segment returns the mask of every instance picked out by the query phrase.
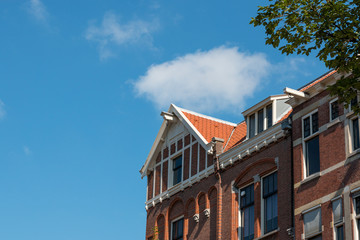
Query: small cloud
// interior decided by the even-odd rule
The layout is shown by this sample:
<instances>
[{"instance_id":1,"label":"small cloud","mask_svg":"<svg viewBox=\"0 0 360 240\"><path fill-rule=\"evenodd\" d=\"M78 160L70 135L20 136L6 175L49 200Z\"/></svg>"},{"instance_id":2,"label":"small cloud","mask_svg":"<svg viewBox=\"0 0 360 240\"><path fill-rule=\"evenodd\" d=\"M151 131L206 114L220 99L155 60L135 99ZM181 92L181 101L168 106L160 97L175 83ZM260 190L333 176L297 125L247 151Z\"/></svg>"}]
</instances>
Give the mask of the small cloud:
<instances>
[{"instance_id":1,"label":"small cloud","mask_svg":"<svg viewBox=\"0 0 360 240\"><path fill-rule=\"evenodd\" d=\"M263 83L263 79L271 72L271 65L264 54L258 53L252 54L239 51L237 47L228 47L222 46L208 51L200 51L182 56L170 61L160 64L150 66L145 75L140 77L134 84L135 89L139 96L144 96L151 101L158 107L163 108L169 106L170 103L174 103L184 107L199 111L210 112L220 110L240 110L245 104L245 98L253 95L258 87Z\"/></svg>"},{"instance_id":2,"label":"small cloud","mask_svg":"<svg viewBox=\"0 0 360 240\"><path fill-rule=\"evenodd\" d=\"M96 26L94 23L90 24L86 31L85 36L87 40L97 42L99 45L100 60L101 58L103 60L116 55L112 47L117 46L132 45L142 43L143 45L147 45L152 49L152 32L156 30L158 25L156 21L148 22L140 20L136 20L125 23L120 21L120 17L108 11L104 16L102 22L100 26Z\"/></svg>"},{"instance_id":3,"label":"small cloud","mask_svg":"<svg viewBox=\"0 0 360 240\"><path fill-rule=\"evenodd\" d=\"M23 149L23 150L25 154L25 155L29 156L33 153L32 152L28 146L24 146Z\"/></svg>"},{"instance_id":4,"label":"small cloud","mask_svg":"<svg viewBox=\"0 0 360 240\"><path fill-rule=\"evenodd\" d=\"M0 119L2 119L6 116L5 105L0 99Z\"/></svg>"},{"instance_id":5,"label":"small cloud","mask_svg":"<svg viewBox=\"0 0 360 240\"><path fill-rule=\"evenodd\" d=\"M47 20L49 14L48 13L44 4L39 0L30 0L28 9L29 13L33 16L39 21L45 23Z\"/></svg>"}]
</instances>

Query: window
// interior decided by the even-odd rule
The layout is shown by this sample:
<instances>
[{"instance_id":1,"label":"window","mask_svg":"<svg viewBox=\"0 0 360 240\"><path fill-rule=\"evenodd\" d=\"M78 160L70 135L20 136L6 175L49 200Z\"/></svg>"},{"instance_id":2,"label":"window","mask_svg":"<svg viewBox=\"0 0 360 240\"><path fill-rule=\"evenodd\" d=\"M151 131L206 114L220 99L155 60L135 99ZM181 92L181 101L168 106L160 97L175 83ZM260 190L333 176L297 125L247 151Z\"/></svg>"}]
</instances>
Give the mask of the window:
<instances>
[{"instance_id":1,"label":"window","mask_svg":"<svg viewBox=\"0 0 360 240\"><path fill-rule=\"evenodd\" d=\"M261 133L264 129L264 110L262 109L258 111L258 133Z\"/></svg>"},{"instance_id":2,"label":"window","mask_svg":"<svg viewBox=\"0 0 360 240\"><path fill-rule=\"evenodd\" d=\"M263 190L264 212L264 233L268 233L269 232L277 229L278 227L278 215L277 194L277 172L263 178Z\"/></svg>"},{"instance_id":3,"label":"window","mask_svg":"<svg viewBox=\"0 0 360 240\"><path fill-rule=\"evenodd\" d=\"M315 134L319 131L318 120L318 112L315 112L303 118L303 131L305 159L305 169L306 177L310 176L311 175L320 171L319 137Z\"/></svg>"},{"instance_id":4,"label":"window","mask_svg":"<svg viewBox=\"0 0 360 240\"><path fill-rule=\"evenodd\" d=\"M355 220L356 228L357 226L357 231L358 239L360 239L360 194L358 195L354 198L354 200Z\"/></svg>"},{"instance_id":5,"label":"window","mask_svg":"<svg viewBox=\"0 0 360 240\"><path fill-rule=\"evenodd\" d=\"M253 184L245 188L240 191L240 199L241 219L241 239L244 240L250 240L254 238L254 186Z\"/></svg>"},{"instance_id":6,"label":"window","mask_svg":"<svg viewBox=\"0 0 360 240\"><path fill-rule=\"evenodd\" d=\"M352 119L351 120L351 131L352 147L352 151L354 151L360 148L360 144L359 129L359 119L360 118L356 117Z\"/></svg>"},{"instance_id":7,"label":"window","mask_svg":"<svg viewBox=\"0 0 360 240\"><path fill-rule=\"evenodd\" d=\"M335 239L338 240L343 240L344 238L343 218L342 199L343 198L338 198L338 199L332 201L333 219L334 227Z\"/></svg>"},{"instance_id":8,"label":"window","mask_svg":"<svg viewBox=\"0 0 360 240\"><path fill-rule=\"evenodd\" d=\"M175 185L180 182L182 181L182 156L179 156L173 160L173 185Z\"/></svg>"},{"instance_id":9,"label":"window","mask_svg":"<svg viewBox=\"0 0 360 240\"><path fill-rule=\"evenodd\" d=\"M249 131L248 134L248 138L251 138L269 128L273 125L272 117L273 115L272 104L270 104L256 112L247 117L247 122Z\"/></svg>"},{"instance_id":10,"label":"window","mask_svg":"<svg viewBox=\"0 0 360 240\"><path fill-rule=\"evenodd\" d=\"M337 98L333 100L329 103L330 107L330 121L332 121L339 117L339 106Z\"/></svg>"},{"instance_id":11,"label":"window","mask_svg":"<svg viewBox=\"0 0 360 240\"><path fill-rule=\"evenodd\" d=\"M303 214L304 230L305 239L314 240L322 239L321 235L320 235L322 231L321 218L321 208L319 207L315 209L307 212Z\"/></svg>"},{"instance_id":12,"label":"window","mask_svg":"<svg viewBox=\"0 0 360 240\"><path fill-rule=\"evenodd\" d=\"M255 114L252 114L249 118L249 138L250 138L255 136Z\"/></svg>"},{"instance_id":13,"label":"window","mask_svg":"<svg viewBox=\"0 0 360 240\"><path fill-rule=\"evenodd\" d=\"M272 105L268 105L266 108L266 112L267 124L267 128L270 128L272 125L273 124L272 119Z\"/></svg>"},{"instance_id":14,"label":"window","mask_svg":"<svg viewBox=\"0 0 360 240\"><path fill-rule=\"evenodd\" d=\"M184 219L182 218L172 222L172 224L171 239L174 240L183 240L183 225Z\"/></svg>"}]
</instances>

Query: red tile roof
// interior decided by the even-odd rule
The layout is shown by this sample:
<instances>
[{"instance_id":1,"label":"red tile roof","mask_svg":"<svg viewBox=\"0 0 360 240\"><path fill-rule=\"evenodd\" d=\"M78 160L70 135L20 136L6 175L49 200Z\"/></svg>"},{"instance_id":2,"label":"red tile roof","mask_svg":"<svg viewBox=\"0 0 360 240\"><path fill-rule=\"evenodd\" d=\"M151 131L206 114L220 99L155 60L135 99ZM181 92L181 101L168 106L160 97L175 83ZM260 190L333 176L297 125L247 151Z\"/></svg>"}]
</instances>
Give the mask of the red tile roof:
<instances>
[{"instance_id":1,"label":"red tile roof","mask_svg":"<svg viewBox=\"0 0 360 240\"><path fill-rule=\"evenodd\" d=\"M312 82L311 82L307 85L306 85L298 90L302 92L303 92L307 90L309 88L318 83L322 81L328 77L332 75L338 71L335 70L333 70L331 71L326 74L322 76L317 79L316 79Z\"/></svg>"},{"instance_id":2,"label":"red tile roof","mask_svg":"<svg viewBox=\"0 0 360 240\"><path fill-rule=\"evenodd\" d=\"M226 151L238 145L246 139L247 129L246 122L244 121L240 123L235 127L233 132L229 139L225 149L224 151Z\"/></svg>"},{"instance_id":3,"label":"red tile roof","mask_svg":"<svg viewBox=\"0 0 360 240\"><path fill-rule=\"evenodd\" d=\"M226 150L238 144L245 139L246 135L246 124L243 122L237 125L231 123L227 123L224 121L214 119L210 117L207 117L203 115L199 115L182 110L182 112L186 117L199 132L205 138L207 142L211 142L212 138L217 137L225 140L223 146Z\"/></svg>"}]
</instances>

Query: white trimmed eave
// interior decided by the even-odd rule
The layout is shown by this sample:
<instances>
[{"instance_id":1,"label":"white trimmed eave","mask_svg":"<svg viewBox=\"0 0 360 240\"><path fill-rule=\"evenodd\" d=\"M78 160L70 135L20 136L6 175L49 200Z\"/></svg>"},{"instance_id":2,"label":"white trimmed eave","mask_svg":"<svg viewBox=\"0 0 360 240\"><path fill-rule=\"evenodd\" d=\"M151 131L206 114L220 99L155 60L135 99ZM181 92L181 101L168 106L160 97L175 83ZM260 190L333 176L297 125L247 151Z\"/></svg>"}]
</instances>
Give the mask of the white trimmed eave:
<instances>
[{"instance_id":1,"label":"white trimmed eave","mask_svg":"<svg viewBox=\"0 0 360 240\"><path fill-rule=\"evenodd\" d=\"M178 107L173 104L171 104L170 109L174 109L172 112L175 114L184 125L187 129L206 150L208 150L208 142L190 121L183 113L181 108Z\"/></svg>"},{"instance_id":2,"label":"white trimmed eave","mask_svg":"<svg viewBox=\"0 0 360 240\"><path fill-rule=\"evenodd\" d=\"M246 140L239 145L229 150L224 153L219 155L220 166L222 169L229 165L231 165L235 162L245 157L249 156L272 143L285 136L285 134L281 127L281 123L279 123L266 130L252 138Z\"/></svg>"},{"instance_id":3,"label":"white trimmed eave","mask_svg":"<svg viewBox=\"0 0 360 240\"><path fill-rule=\"evenodd\" d=\"M166 128L168 125L168 121L166 120L164 120L156 137L151 149L145 162L140 171L141 175L141 179L142 178L147 175L147 171L152 158L153 158L154 155L163 138L164 133L166 132Z\"/></svg>"},{"instance_id":4,"label":"white trimmed eave","mask_svg":"<svg viewBox=\"0 0 360 240\"><path fill-rule=\"evenodd\" d=\"M277 100L284 99L288 98L288 95L284 94L279 94L281 95L273 95L266 98L260 102L251 107L246 110L242 112L243 116L245 117L253 113L254 113L260 109L264 107L274 100Z\"/></svg>"},{"instance_id":5,"label":"white trimmed eave","mask_svg":"<svg viewBox=\"0 0 360 240\"><path fill-rule=\"evenodd\" d=\"M147 158L143 166L140 171L141 175L141 178L145 177L147 174L149 166L164 138L167 132L167 128L173 120L172 120L170 115L173 114L177 117L180 122L182 123L192 136L194 136L196 139L205 149L207 152L211 147L211 143L208 143L204 137L200 133L181 111L181 108L179 108L173 104L171 104L167 112L162 112L161 115L164 119L159 131L154 142Z\"/></svg>"},{"instance_id":6,"label":"white trimmed eave","mask_svg":"<svg viewBox=\"0 0 360 240\"><path fill-rule=\"evenodd\" d=\"M348 77L351 74L341 74L337 72L335 72L335 73L331 75L319 82L310 87L304 91L299 91L297 92L302 92L307 96L305 97L298 96L295 94L291 94L291 92L285 92L285 90L290 88L284 88L284 93L288 93L291 98L285 102L293 107L293 108L303 103L309 99L310 99L321 92L325 90L326 90L327 86L330 86L336 83L336 81L340 80L342 76ZM298 90L293 90L296 91Z\"/></svg>"}]
</instances>

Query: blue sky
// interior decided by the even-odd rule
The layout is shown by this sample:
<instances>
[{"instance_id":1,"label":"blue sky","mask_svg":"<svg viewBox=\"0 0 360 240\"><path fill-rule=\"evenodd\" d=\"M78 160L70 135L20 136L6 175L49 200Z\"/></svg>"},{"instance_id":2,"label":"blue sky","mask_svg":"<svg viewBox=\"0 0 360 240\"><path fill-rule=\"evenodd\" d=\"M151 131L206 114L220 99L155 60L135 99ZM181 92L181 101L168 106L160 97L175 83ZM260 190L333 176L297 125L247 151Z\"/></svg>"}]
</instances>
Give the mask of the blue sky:
<instances>
[{"instance_id":1,"label":"blue sky","mask_svg":"<svg viewBox=\"0 0 360 240\"><path fill-rule=\"evenodd\" d=\"M251 16L255 16L257 6L267 1L181 1L111 0L97 1L1 0L0 5L0 212L0 240L45 240L144 239L146 216L144 205L146 190L146 179L141 180L139 171L147 156L161 123L160 111L167 110L170 103L232 122L242 122L241 112L269 95L282 93L283 87L297 88L326 72L325 67L312 56L284 56L271 47L265 45L263 29L252 27L249 23Z\"/></svg>"}]
</instances>

